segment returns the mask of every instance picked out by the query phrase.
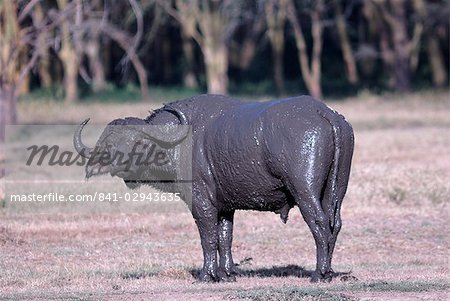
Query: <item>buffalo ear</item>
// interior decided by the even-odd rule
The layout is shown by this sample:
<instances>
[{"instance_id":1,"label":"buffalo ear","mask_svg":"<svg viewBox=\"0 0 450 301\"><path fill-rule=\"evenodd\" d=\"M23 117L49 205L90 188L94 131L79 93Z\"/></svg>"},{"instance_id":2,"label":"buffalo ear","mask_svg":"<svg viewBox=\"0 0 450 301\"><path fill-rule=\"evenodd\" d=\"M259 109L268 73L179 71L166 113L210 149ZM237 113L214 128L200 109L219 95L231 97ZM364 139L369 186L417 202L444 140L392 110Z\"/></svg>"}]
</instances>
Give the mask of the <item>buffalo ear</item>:
<instances>
[{"instance_id":1,"label":"buffalo ear","mask_svg":"<svg viewBox=\"0 0 450 301\"><path fill-rule=\"evenodd\" d=\"M176 131L171 133L166 132L162 131L158 127L149 129L148 127L144 126L141 127L140 130L147 138L168 144L173 145L180 143L188 134L189 132L187 125L189 125L187 118L183 112L179 110L168 105L166 105L158 111L168 112L174 115L179 121L179 123L182 127Z\"/></svg>"}]
</instances>

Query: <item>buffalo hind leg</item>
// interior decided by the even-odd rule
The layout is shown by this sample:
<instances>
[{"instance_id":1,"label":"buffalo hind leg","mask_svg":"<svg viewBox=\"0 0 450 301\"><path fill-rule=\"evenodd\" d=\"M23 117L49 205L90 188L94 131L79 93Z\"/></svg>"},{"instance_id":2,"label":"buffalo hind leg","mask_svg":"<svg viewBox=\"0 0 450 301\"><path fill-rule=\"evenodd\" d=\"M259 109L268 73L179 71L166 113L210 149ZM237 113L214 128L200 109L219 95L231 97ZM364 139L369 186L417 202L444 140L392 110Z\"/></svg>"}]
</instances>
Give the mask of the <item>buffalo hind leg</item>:
<instances>
[{"instance_id":1,"label":"buffalo hind leg","mask_svg":"<svg viewBox=\"0 0 450 301\"><path fill-rule=\"evenodd\" d=\"M329 256L329 242L331 235L329 224L329 219L324 212L321 205L320 194L320 190L316 191L303 191L303 193L299 193L299 189L295 189L295 187L291 187L290 190L294 197L304 219L311 231L315 241L316 247L316 257L317 261L316 266L316 270L313 274L311 279L313 282L322 281L330 281L332 276L331 263L331 259Z\"/></svg>"},{"instance_id":2,"label":"buffalo hind leg","mask_svg":"<svg viewBox=\"0 0 450 301\"><path fill-rule=\"evenodd\" d=\"M231 249L232 244L233 228L233 223L234 211L226 213L219 214L219 247L218 245L219 253L219 263L218 276L220 281L227 281L227 282L236 280L235 276L236 272L235 265L233 261Z\"/></svg>"},{"instance_id":3,"label":"buffalo hind leg","mask_svg":"<svg viewBox=\"0 0 450 301\"><path fill-rule=\"evenodd\" d=\"M316 270L311 279L314 283L320 280L330 281L332 276L331 263L331 259L329 255L329 240L331 236L329 225L328 218L323 211L320 205L320 199L317 197L312 196L308 197L303 197L299 205L299 207L303 217L312 233L316 244Z\"/></svg>"}]
</instances>

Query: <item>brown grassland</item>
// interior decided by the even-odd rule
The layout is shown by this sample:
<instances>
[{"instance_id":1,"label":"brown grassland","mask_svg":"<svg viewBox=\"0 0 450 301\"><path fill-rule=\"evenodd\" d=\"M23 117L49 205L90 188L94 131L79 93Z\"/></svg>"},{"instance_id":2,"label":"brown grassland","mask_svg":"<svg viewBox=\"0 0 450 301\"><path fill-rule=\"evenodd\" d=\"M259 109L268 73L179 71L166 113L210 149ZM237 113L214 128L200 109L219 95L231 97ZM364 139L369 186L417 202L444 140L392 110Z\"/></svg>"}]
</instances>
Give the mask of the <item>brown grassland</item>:
<instances>
[{"instance_id":1,"label":"brown grassland","mask_svg":"<svg viewBox=\"0 0 450 301\"><path fill-rule=\"evenodd\" d=\"M78 210L50 213L9 210L8 200L2 200L0 211L0 299L29 300L235 300L450 300L449 241L450 157L450 101L448 92L424 92L402 96L387 94L382 96L362 95L343 101L329 101L330 105L346 116L355 128L356 144L349 190L343 204L343 227L338 240L333 261L333 269L341 274L330 283L312 284L308 277L315 264L315 249L313 239L297 208L293 209L286 225L273 213L241 211L236 214L233 252L242 274L234 283L198 284L192 275L201 267L202 259L199 238L193 219L183 204L147 204L125 211L122 204L115 210L103 210L103 203L91 212ZM113 118L131 115L145 116L151 104L95 104L72 107L42 102L19 106L19 121L29 123L76 123L88 116L97 122L105 122Z\"/></svg>"}]
</instances>

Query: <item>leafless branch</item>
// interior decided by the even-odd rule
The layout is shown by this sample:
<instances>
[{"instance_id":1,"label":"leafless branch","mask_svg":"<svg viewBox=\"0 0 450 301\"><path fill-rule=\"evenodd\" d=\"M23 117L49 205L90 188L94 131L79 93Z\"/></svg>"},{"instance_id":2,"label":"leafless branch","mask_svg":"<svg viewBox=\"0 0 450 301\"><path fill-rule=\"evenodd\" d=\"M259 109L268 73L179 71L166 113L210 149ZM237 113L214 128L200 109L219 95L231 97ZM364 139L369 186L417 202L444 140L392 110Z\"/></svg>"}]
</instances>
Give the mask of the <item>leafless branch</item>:
<instances>
[{"instance_id":1,"label":"leafless branch","mask_svg":"<svg viewBox=\"0 0 450 301\"><path fill-rule=\"evenodd\" d=\"M25 78L27 75L29 73L36 63L38 58L39 58L39 52L35 50L34 52L33 50L32 56L29 60L26 65L20 72L19 78L17 80L14 90L14 94L17 95Z\"/></svg>"},{"instance_id":2,"label":"leafless branch","mask_svg":"<svg viewBox=\"0 0 450 301\"><path fill-rule=\"evenodd\" d=\"M181 24L185 24L187 22L186 17L181 12L187 13L189 8L187 6L181 7L179 7L179 10L174 9L171 5L171 1L163 0L156 0L156 3L162 7L167 13L168 14ZM195 26L193 31L191 32L190 33L191 37L196 41L199 46L200 44L200 49L204 49L203 48L204 41L202 36L198 31ZM200 18L198 8L197 8L195 3L193 4L195 9L194 16L196 19ZM178 1L177 4L178 5L182 4L182 1Z\"/></svg>"},{"instance_id":3,"label":"leafless branch","mask_svg":"<svg viewBox=\"0 0 450 301\"><path fill-rule=\"evenodd\" d=\"M31 0L31 1L27 3L23 10L19 13L18 20L19 22L23 22L25 18L29 15L35 5L41 1L42 0Z\"/></svg>"},{"instance_id":4,"label":"leafless branch","mask_svg":"<svg viewBox=\"0 0 450 301\"><path fill-rule=\"evenodd\" d=\"M85 28L83 29L88 30L92 28L97 28L113 40L117 42L122 49L125 50L127 56L131 61L138 76L141 89L141 93L144 100L149 98L147 83L147 77L146 73L145 68L139 59L134 47L132 40L127 32L118 28L112 24L107 21L103 20L87 20L84 22Z\"/></svg>"},{"instance_id":5,"label":"leafless branch","mask_svg":"<svg viewBox=\"0 0 450 301\"><path fill-rule=\"evenodd\" d=\"M134 51L136 50L142 38L143 34L143 30L144 26L143 21L143 17L142 10L136 1L137 0L128 0L136 17L137 27L136 33L134 37L134 41L133 45Z\"/></svg>"}]
</instances>

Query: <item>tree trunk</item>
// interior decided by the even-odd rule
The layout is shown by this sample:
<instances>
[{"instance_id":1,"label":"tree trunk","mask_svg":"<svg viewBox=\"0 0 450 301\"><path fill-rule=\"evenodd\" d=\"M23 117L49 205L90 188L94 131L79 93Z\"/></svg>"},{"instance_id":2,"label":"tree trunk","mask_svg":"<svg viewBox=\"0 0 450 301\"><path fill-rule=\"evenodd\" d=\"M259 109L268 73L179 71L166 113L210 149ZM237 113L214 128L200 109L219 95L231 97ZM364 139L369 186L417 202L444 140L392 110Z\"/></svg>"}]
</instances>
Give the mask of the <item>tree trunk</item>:
<instances>
[{"instance_id":1,"label":"tree trunk","mask_svg":"<svg viewBox=\"0 0 450 301\"><path fill-rule=\"evenodd\" d=\"M0 89L1 89L8 85L14 86L15 82L19 78L20 62L23 52L16 46L20 40L21 34L17 17L17 1L5 1L0 3Z\"/></svg>"},{"instance_id":2,"label":"tree trunk","mask_svg":"<svg viewBox=\"0 0 450 301\"><path fill-rule=\"evenodd\" d=\"M355 84L358 82L358 74L348 35L346 27L346 22L344 17L342 11L339 0L333 0L333 3L335 15L335 20L340 42L341 49L346 67L346 71L347 77L350 83Z\"/></svg>"},{"instance_id":3,"label":"tree trunk","mask_svg":"<svg viewBox=\"0 0 450 301\"><path fill-rule=\"evenodd\" d=\"M375 70L376 62L376 48L377 38L379 30L380 19L376 12L375 6L372 1L364 1L362 8L362 13L366 22L361 20L359 23L359 40L363 41L359 47L360 47L359 51L367 52L359 57L358 64L362 73L367 76L372 76Z\"/></svg>"},{"instance_id":4,"label":"tree trunk","mask_svg":"<svg viewBox=\"0 0 450 301\"><path fill-rule=\"evenodd\" d=\"M284 47L284 30L286 15L285 9L286 9L284 2L277 0L272 1L265 1L265 12L266 20L268 28L268 35L271 46L273 63L273 76L277 91L277 94L280 95L284 93L283 61Z\"/></svg>"},{"instance_id":5,"label":"tree trunk","mask_svg":"<svg viewBox=\"0 0 450 301\"><path fill-rule=\"evenodd\" d=\"M8 87L0 87L0 142L3 142L5 139L5 131L6 125L13 125L17 123L16 104L16 96L12 87Z\"/></svg>"},{"instance_id":6,"label":"tree trunk","mask_svg":"<svg viewBox=\"0 0 450 301\"><path fill-rule=\"evenodd\" d=\"M119 44L120 47L126 52L128 57L132 64L137 74L139 80L142 100L146 101L150 99L147 76L145 68L135 51L129 44L128 35L124 32L116 28L113 25L109 24L102 27L102 32L108 35L112 39Z\"/></svg>"},{"instance_id":7,"label":"tree trunk","mask_svg":"<svg viewBox=\"0 0 450 301\"><path fill-rule=\"evenodd\" d=\"M322 41L322 29L321 16L323 8L323 2L320 0L315 1L314 7L310 14L311 18L311 32L313 40L313 46L311 58L311 68L309 65L309 56L307 50L306 43L303 34L301 25L297 17L295 6L292 0L286 0L288 5L287 10L288 14L288 18L294 30L294 32L302 76L309 93L316 98L321 98L322 94L320 81L321 77L321 63Z\"/></svg>"},{"instance_id":8,"label":"tree trunk","mask_svg":"<svg viewBox=\"0 0 450 301\"><path fill-rule=\"evenodd\" d=\"M89 36L85 45L85 52L89 61L89 67L92 78L92 91L97 92L104 90L106 87L106 81L105 68L104 64L108 61L110 51L109 47L101 47L101 39L99 30L94 30L88 34ZM100 11L105 9L103 6L103 1L99 0L91 0L92 9Z\"/></svg>"},{"instance_id":9,"label":"tree trunk","mask_svg":"<svg viewBox=\"0 0 450 301\"><path fill-rule=\"evenodd\" d=\"M388 77L387 82L387 86L391 88L395 88L395 77L393 76L394 60L394 54L389 44L389 35L388 30L384 24L380 24L379 30L380 32L379 42L381 51L381 56L383 63L384 72Z\"/></svg>"},{"instance_id":10,"label":"tree trunk","mask_svg":"<svg viewBox=\"0 0 450 301\"><path fill-rule=\"evenodd\" d=\"M194 68L194 63L195 59L194 52L194 45L192 42L192 36L194 35L196 23L195 22L195 15L191 14L187 14L183 20L181 31L181 38L183 45L183 52L185 60L183 79L184 86L190 88L197 88L198 86L197 78L195 77Z\"/></svg>"},{"instance_id":11,"label":"tree trunk","mask_svg":"<svg viewBox=\"0 0 450 301\"><path fill-rule=\"evenodd\" d=\"M4 141L5 137L5 126L17 123L16 108L16 99L18 90L16 85L20 85L20 64L21 56L23 55L22 50L14 47L20 41L21 33L17 17L17 1L4 1L0 3L0 18L1 22L0 27L0 142Z\"/></svg>"},{"instance_id":12,"label":"tree trunk","mask_svg":"<svg viewBox=\"0 0 450 301\"><path fill-rule=\"evenodd\" d=\"M38 65L38 71L41 87L46 88L50 88L52 85L52 80L50 72L50 62L48 48L46 44L48 37L48 33L44 31L38 35L38 40L37 42L38 46L38 50L40 54L40 57ZM44 14L41 3L36 5L34 15L38 23L42 22L44 19Z\"/></svg>"},{"instance_id":13,"label":"tree trunk","mask_svg":"<svg viewBox=\"0 0 450 301\"><path fill-rule=\"evenodd\" d=\"M283 58L284 46L282 47L278 47L272 48L272 55L274 62L274 71L273 69L274 74L273 74L277 92L278 95L282 95L285 91L283 71Z\"/></svg>"},{"instance_id":14,"label":"tree trunk","mask_svg":"<svg viewBox=\"0 0 450 301\"><path fill-rule=\"evenodd\" d=\"M203 54L206 71L208 93L217 94L227 94L228 90L228 48L225 41L226 27L226 21L220 11L218 3L210 3L205 0L202 13L198 21L203 35L202 45L201 46Z\"/></svg>"},{"instance_id":15,"label":"tree trunk","mask_svg":"<svg viewBox=\"0 0 450 301\"><path fill-rule=\"evenodd\" d=\"M206 71L208 93L215 94L226 94L228 87L228 77L227 73L228 63L228 50L226 45L222 43L216 42L204 47L203 53L204 55Z\"/></svg>"},{"instance_id":16,"label":"tree trunk","mask_svg":"<svg viewBox=\"0 0 450 301\"><path fill-rule=\"evenodd\" d=\"M198 83L194 71L194 49L191 36L182 28L181 34L182 40L183 52L185 60L183 79L184 86L190 88L198 88ZM194 24L195 27L195 21Z\"/></svg>"},{"instance_id":17,"label":"tree trunk","mask_svg":"<svg viewBox=\"0 0 450 301\"><path fill-rule=\"evenodd\" d=\"M43 42L37 42L41 45L39 46L41 54L38 65L38 72L40 80L40 83L43 88L50 88L52 85L52 79L50 71L50 61L48 53L48 51L45 46L41 46Z\"/></svg>"},{"instance_id":18,"label":"tree trunk","mask_svg":"<svg viewBox=\"0 0 450 301\"><path fill-rule=\"evenodd\" d=\"M161 43L162 61L162 76L161 74L164 83L169 83L171 78L172 72L172 66L173 62L172 62L170 54L171 54L171 47L170 40L168 39L164 39L159 43Z\"/></svg>"},{"instance_id":19,"label":"tree trunk","mask_svg":"<svg viewBox=\"0 0 450 301\"><path fill-rule=\"evenodd\" d=\"M242 47L239 51L237 62L237 67L238 67L242 70L247 70L251 64L252 61L255 55L256 50L257 46L257 40L252 38L248 38L244 40Z\"/></svg>"},{"instance_id":20,"label":"tree trunk","mask_svg":"<svg viewBox=\"0 0 450 301\"><path fill-rule=\"evenodd\" d=\"M392 44L392 72L389 73L393 75L394 88L400 92L406 92L410 91L410 80L411 74L410 57L413 42L408 39L406 12L406 5L405 0L390 0L388 5L387 1L378 2L378 6L381 10L381 14L389 28L389 32ZM383 28L380 37L380 45L382 49L383 60L386 64L387 55L391 53L391 48L389 45L387 28Z\"/></svg>"},{"instance_id":21,"label":"tree trunk","mask_svg":"<svg viewBox=\"0 0 450 301\"><path fill-rule=\"evenodd\" d=\"M447 73L444 66L445 66L444 59L439 45L439 41L435 34L429 33L428 40L427 48L428 56L432 73L432 77L433 85L438 88L441 88L445 86L447 82Z\"/></svg>"},{"instance_id":22,"label":"tree trunk","mask_svg":"<svg viewBox=\"0 0 450 301\"><path fill-rule=\"evenodd\" d=\"M229 63L235 67L241 70L247 70L251 64L256 53L257 47L262 34L262 31L265 30L265 19L261 17L256 17L258 20L254 20L253 24L247 26L244 30L244 34L243 39L241 43L233 43L230 45L229 56Z\"/></svg>"},{"instance_id":23,"label":"tree trunk","mask_svg":"<svg viewBox=\"0 0 450 301\"><path fill-rule=\"evenodd\" d=\"M141 95L143 101L149 101L150 97L148 85L147 74L145 68L139 59L136 54L134 54L128 53L129 57L138 76L139 81L140 85Z\"/></svg>"},{"instance_id":24,"label":"tree trunk","mask_svg":"<svg viewBox=\"0 0 450 301\"><path fill-rule=\"evenodd\" d=\"M17 123L16 106L17 97L14 91L15 89L11 87L0 87L0 179L5 175L5 171L1 162L1 160L5 158L4 148L1 147L1 144L5 141L6 137L6 125L13 125ZM0 186L0 195L2 192Z\"/></svg>"},{"instance_id":25,"label":"tree trunk","mask_svg":"<svg viewBox=\"0 0 450 301\"><path fill-rule=\"evenodd\" d=\"M100 54L100 39L99 32L94 32L87 42L85 46L85 52L89 60L89 65L90 71L92 78L92 90L95 92L101 91L105 89L106 85L105 72L103 64L102 59L99 54Z\"/></svg>"},{"instance_id":26,"label":"tree trunk","mask_svg":"<svg viewBox=\"0 0 450 301\"><path fill-rule=\"evenodd\" d=\"M410 42L410 70L413 74L416 71L419 64L420 50L422 36L424 29L424 24L427 18L427 12L426 5L424 0L413 0L414 11L416 15L415 19L415 23L413 32L413 36Z\"/></svg>"},{"instance_id":27,"label":"tree trunk","mask_svg":"<svg viewBox=\"0 0 450 301\"><path fill-rule=\"evenodd\" d=\"M185 87L192 88L198 88L198 83L194 71L194 66L195 58L194 53L193 38L195 35L197 30L196 28L197 24L196 15L198 7L197 8L198 3L194 1L175 0L175 6L178 12L178 20L181 26L181 34L183 54L185 59L183 69L183 83Z\"/></svg>"},{"instance_id":28,"label":"tree trunk","mask_svg":"<svg viewBox=\"0 0 450 301\"><path fill-rule=\"evenodd\" d=\"M322 97L322 93L320 81L321 79L321 65L322 43L322 24L321 17L323 9L323 1L317 0L314 8L311 13L311 17L312 27L311 32L313 40L312 58L311 67L311 74L312 72L310 87L311 94L313 97L320 98Z\"/></svg>"},{"instance_id":29,"label":"tree trunk","mask_svg":"<svg viewBox=\"0 0 450 301\"><path fill-rule=\"evenodd\" d=\"M20 96L28 94L30 91L30 76L28 72L23 78L19 83L19 76L20 70L22 70L27 64L29 59L28 56L29 51L29 47L26 45L27 46L22 46L20 50L19 51L19 61L17 73L17 78L13 80L18 85L18 95Z\"/></svg>"},{"instance_id":30,"label":"tree trunk","mask_svg":"<svg viewBox=\"0 0 450 301\"><path fill-rule=\"evenodd\" d=\"M63 46L60 57L61 57L62 62L64 70L64 80L65 98L66 102L70 103L74 103L78 98L78 87L77 83L78 77L78 59L76 54L74 50L71 46Z\"/></svg>"},{"instance_id":31,"label":"tree trunk","mask_svg":"<svg viewBox=\"0 0 450 301\"><path fill-rule=\"evenodd\" d=\"M66 102L71 103L75 102L78 98L78 83L77 85L79 63L77 54L74 46L69 27L69 21L65 21L61 24L62 38L62 45L60 53L60 58L62 62L64 71L64 80L65 98ZM57 0L58 6L61 11L66 8L68 4L68 0Z\"/></svg>"},{"instance_id":32,"label":"tree trunk","mask_svg":"<svg viewBox=\"0 0 450 301\"><path fill-rule=\"evenodd\" d=\"M222 1L212 1L208 0L196 1L187 1L179 0L175 1L175 10L171 7L170 2L161 0L158 3L172 16L177 20L186 31L185 33L198 43L202 51L204 64L206 69L206 77L208 93L221 94L226 94L228 90L228 74L229 52L226 38L231 36L232 27L228 21L227 17L221 10L223 5Z\"/></svg>"},{"instance_id":33,"label":"tree trunk","mask_svg":"<svg viewBox=\"0 0 450 301\"><path fill-rule=\"evenodd\" d=\"M407 27L405 7L405 0L391 0L391 4L394 16L394 17L390 23L393 37L394 51L394 72L396 89L401 92L406 92L410 91L410 82L409 43L407 32Z\"/></svg>"}]
</instances>

